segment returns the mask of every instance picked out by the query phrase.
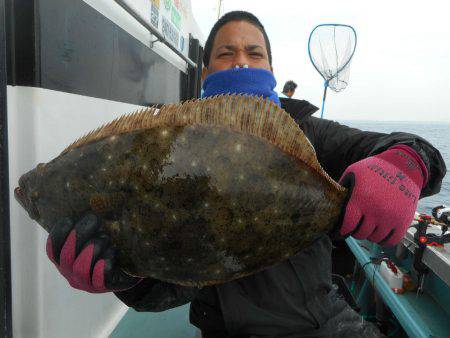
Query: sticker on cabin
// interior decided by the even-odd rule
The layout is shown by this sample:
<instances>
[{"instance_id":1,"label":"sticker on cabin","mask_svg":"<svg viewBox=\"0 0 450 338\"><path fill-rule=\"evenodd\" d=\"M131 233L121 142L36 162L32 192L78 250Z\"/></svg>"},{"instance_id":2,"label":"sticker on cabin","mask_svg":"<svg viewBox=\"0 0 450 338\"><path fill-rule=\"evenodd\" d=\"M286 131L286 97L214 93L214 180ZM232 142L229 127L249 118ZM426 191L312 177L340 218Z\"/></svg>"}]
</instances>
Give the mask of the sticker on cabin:
<instances>
[{"instance_id":1,"label":"sticker on cabin","mask_svg":"<svg viewBox=\"0 0 450 338\"><path fill-rule=\"evenodd\" d=\"M169 11L171 9L172 1L173 0L164 0L164 5L165 9Z\"/></svg>"},{"instance_id":2,"label":"sticker on cabin","mask_svg":"<svg viewBox=\"0 0 450 338\"><path fill-rule=\"evenodd\" d=\"M181 35L180 38L180 48L179 46L180 51L183 51L184 49L185 44L185 40L184 36Z\"/></svg>"},{"instance_id":3,"label":"sticker on cabin","mask_svg":"<svg viewBox=\"0 0 450 338\"><path fill-rule=\"evenodd\" d=\"M156 1L152 0L151 9L151 23L154 27L159 28L159 2L158 5L157 7L154 3Z\"/></svg>"},{"instance_id":4,"label":"sticker on cabin","mask_svg":"<svg viewBox=\"0 0 450 338\"><path fill-rule=\"evenodd\" d=\"M150 18L150 22L152 26L158 29L162 34L172 45L185 54L187 51L187 46L186 41L188 37L185 26L188 21L189 5L185 0L150 0L151 5ZM159 25L160 21L162 25Z\"/></svg>"},{"instance_id":5,"label":"sticker on cabin","mask_svg":"<svg viewBox=\"0 0 450 338\"><path fill-rule=\"evenodd\" d=\"M177 48L178 48L179 38L179 33L177 29L172 25L166 17L162 16L162 33L165 38Z\"/></svg>"},{"instance_id":6,"label":"sticker on cabin","mask_svg":"<svg viewBox=\"0 0 450 338\"><path fill-rule=\"evenodd\" d=\"M175 6L172 6L171 11L171 21L177 28L179 31L181 28L181 22L182 20L181 15L178 11Z\"/></svg>"}]
</instances>

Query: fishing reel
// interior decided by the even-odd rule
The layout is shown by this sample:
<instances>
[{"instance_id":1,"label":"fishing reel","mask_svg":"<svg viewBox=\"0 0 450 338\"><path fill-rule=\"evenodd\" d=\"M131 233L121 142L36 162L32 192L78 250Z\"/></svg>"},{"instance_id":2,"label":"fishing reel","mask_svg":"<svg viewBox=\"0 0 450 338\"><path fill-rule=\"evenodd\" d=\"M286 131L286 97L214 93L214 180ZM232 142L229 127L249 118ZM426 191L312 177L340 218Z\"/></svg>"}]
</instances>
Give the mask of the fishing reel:
<instances>
[{"instance_id":1,"label":"fishing reel","mask_svg":"<svg viewBox=\"0 0 450 338\"><path fill-rule=\"evenodd\" d=\"M436 221L440 222L446 225L447 226L445 231L447 230L450 225L450 208L445 205L441 205L432 209L432 214Z\"/></svg>"},{"instance_id":2,"label":"fishing reel","mask_svg":"<svg viewBox=\"0 0 450 338\"><path fill-rule=\"evenodd\" d=\"M450 233L447 233L450 222L450 208L444 206L440 206L432 209L432 213L433 217L425 214L420 214L418 220L417 224L414 226L417 230L414 236L415 241L418 246L424 248L428 246L444 247L444 244L450 243ZM428 228L431 224L437 226L441 227L441 234L431 233L427 232Z\"/></svg>"},{"instance_id":3,"label":"fishing reel","mask_svg":"<svg viewBox=\"0 0 450 338\"><path fill-rule=\"evenodd\" d=\"M433 247L444 248L445 243L450 243L450 233L446 233L450 224L450 208L443 205L432 209L432 216L425 214L419 214L418 221L414 226L417 230L414 236L414 240L417 246L414 252L414 260L413 265L418 274L419 286L417 290L418 294L423 291L424 276L428 273L429 269L423 261L422 262L424 252L427 247ZM440 226L441 230L441 235L434 232L428 232L430 225Z\"/></svg>"}]
</instances>

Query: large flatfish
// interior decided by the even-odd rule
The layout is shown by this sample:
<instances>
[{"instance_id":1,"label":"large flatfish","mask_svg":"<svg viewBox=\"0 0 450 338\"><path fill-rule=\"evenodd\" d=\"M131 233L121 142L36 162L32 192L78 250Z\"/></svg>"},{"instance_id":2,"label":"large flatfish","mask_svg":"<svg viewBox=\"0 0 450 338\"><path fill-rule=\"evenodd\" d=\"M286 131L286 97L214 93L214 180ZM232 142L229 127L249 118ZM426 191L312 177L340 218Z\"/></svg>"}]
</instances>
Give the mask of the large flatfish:
<instances>
[{"instance_id":1,"label":"large flatfish","mask_svg":"<svg viewBox=\"0 0 450 338\"><path fill-rule=\"evenodd\" d=\"M119 256L119 266L126 272L134 276L150 277L183 285L196 286L211 285L228 281L260 271L284 260L312 243L318 235L328 232L338 222L347 191L328 176L319 165L313 148L298 126L286 112L268 100L240 95L225 95L211 98L164 106L160 109L149 108L121 117L77 140L52 161L38 166L21 177L15 192L16 197L32 218L48 231L62 216L78 220L88 213L96 214L101 222L102 231L110 236Z\"/></svg>"}]
</instances>

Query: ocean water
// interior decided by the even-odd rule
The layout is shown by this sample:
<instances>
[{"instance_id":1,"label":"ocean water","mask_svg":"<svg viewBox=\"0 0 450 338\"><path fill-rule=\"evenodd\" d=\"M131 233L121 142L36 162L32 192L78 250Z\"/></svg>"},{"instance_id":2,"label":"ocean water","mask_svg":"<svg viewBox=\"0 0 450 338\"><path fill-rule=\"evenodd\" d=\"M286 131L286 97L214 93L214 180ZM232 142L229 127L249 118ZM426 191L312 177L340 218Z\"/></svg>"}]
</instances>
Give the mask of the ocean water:
<instances>
[{"instance_id":1,"label":"ocean water","mask_svg":"<svg viewBox=\"0 0 450 338\"><path fill-rule=\"evenodd\" d=\"M338 121L342 124L363 130L386 133L397 132L406 132L418 135L430 142L435 148L439 150L446 164L448 171L450 171L450 122L443 123L435 122L403 122L369 121ZM444 178L440 192L432 196L421 199L418 205L418 212L424 212L431 213L431 209L436 206L443 204L450 206L450 172Z\"/></svg>"}]
</instances>

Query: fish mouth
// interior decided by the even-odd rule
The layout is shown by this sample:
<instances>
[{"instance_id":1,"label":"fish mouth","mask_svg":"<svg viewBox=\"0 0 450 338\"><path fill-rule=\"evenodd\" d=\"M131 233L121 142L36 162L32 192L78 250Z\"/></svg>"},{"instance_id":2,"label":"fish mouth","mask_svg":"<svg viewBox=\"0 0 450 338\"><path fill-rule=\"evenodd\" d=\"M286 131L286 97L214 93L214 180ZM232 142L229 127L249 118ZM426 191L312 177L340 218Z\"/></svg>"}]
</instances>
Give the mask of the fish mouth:
<instances>
[{"instance_id":1,"label":"fish mouth","mask_svg":"<svg viewBox=\"0 0 450 338\"><path fill-rule=\"evenodd\" d=\"M34 204L26 195L24 191L21 187L16 187L14 190L14 194L15 198L18 202L28 213L30 217L34 220L38 220L40 217L39 212Z\"/></svg>"}]
</instances>

